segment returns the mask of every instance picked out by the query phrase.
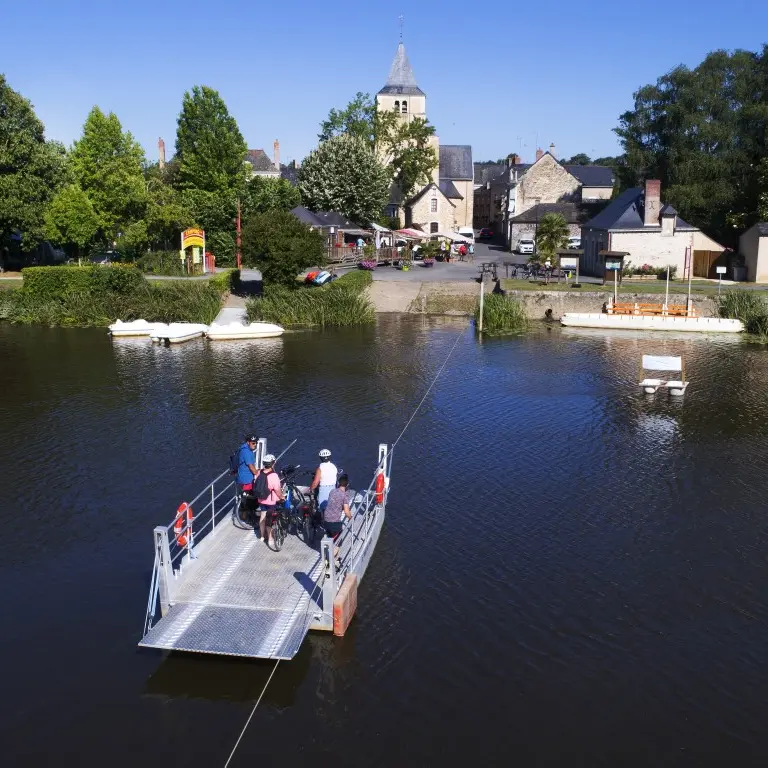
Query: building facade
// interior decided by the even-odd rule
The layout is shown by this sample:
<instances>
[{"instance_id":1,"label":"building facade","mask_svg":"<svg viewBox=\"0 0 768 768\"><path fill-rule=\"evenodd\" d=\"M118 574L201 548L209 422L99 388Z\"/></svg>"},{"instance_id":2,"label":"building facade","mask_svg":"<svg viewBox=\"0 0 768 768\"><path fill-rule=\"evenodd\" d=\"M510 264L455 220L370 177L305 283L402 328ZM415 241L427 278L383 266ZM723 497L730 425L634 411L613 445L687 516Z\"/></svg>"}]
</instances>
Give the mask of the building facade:
<instances>
[{"instance_id":1,"label":"building facade","mask_svg":"<svg viewBox=\"0 0 768 768\"><path fill-rule=\"evenodd\" d=\"M433 171L431 182L405 201L402 192L394 183L391 189L387 214L399 220L402 226L422 228L419 222L431 225L437 222L441 231L451 231L463 226L472 226L474 211L474 190L471 145L441 145L437 135L432 135L430 142L440 161ZM418 85L403 44L400 41L385 85L376 95L377 110L395 112L401 120L409 121L415 118L427 119L426 95ZM437 202L439 212L423 211L426 199ZM425 218L425 213L440 213L436 218ZM452 216L453 222L448 228L443 227Z\"/></svg>"}]
</instances>

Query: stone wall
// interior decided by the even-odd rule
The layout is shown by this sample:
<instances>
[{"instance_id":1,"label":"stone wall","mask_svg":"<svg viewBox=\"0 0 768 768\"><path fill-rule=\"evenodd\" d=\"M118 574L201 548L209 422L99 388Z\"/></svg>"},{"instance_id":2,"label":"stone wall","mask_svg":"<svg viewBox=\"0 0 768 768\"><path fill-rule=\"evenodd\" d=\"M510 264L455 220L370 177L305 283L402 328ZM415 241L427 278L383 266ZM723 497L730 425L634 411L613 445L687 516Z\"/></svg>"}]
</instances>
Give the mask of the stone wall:
<instances>
[{"instance_id":1,"label":"stone wall","mask_svg":"<svg viewBox=\"0 0 768 768\"><path fill-rule=\"evenodd\" d=\"M589 291L507 291L506 296L520 301L525 306L529 319L544 319L548 309L552 310L552 318L558 319L567 312L601 312L604 304L610 297L609 293ZM716 301L711 297L693 295L693 304L700 316L716 316ZM620 301L635 301L642 303L663 303L663 294L620 294ZM685 294L670 294L670 303L685 304L687 298Z\"/></svg>"},{"instance_id":2,"label":"stone wall","mask_svg":"<svg viewBox=\"0 0 768 768\"><path fill-rule=\"evenodd\" d=\"M431 231L430 226L431 222L438 222L438 230L448 232L453 231L455 227L455 209L452 203L434 186L420 197L410 208L410 222L408 226L418 228L427 233ZM432 213L430 204L433 199L437 200L437 213Z\"/></svg>"},{"instance_id":3,"label":"stone wall","mask_svg":"<svg viewBox=\"0 0 768 768\"><path fill-rule=\"evenodd\" d=\"M552 203L564 201L579 201L581 185L579 181L556 161L551 155L545 154L542 158L523 174L517 188L517 197L514 215L519 215L535 205L537 201L541 203Z\"/></svg>"},{"instance_id":4,"label":"stone wall","mask_svg":"<svg viewBox=\"0 0 768 768\"><path fill-rule=\"evenodd\" d=\"M453 183L459 193L463 196L463 200L455 200L451 201L455 204L455 219L457 227L473 227L474 205L474 194L473 181L469 180L465 181L459 180L453 180Z\"/></svg>"}]
</instances>

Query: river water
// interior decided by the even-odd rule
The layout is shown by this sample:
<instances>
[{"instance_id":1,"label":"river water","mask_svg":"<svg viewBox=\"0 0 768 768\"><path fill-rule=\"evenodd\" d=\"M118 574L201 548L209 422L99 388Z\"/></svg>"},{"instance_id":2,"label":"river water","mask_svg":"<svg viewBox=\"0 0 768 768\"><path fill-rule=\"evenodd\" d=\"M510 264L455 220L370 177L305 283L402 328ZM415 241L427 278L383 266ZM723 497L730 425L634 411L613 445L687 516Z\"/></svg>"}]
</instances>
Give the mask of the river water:
<instances>
[{"instance_id":1,"label":"river water","mask_svg":"<svg viewBox=\"0 0 768 768\"><path fill-rule=\"evenodd\" d=\"M152 529L219 472L246 428L268 436L273 450L301 438L287 458L310 467L319 448L328 446L358 487L368 483L378 443L395 439L459 335L450 361L396 450L387 522L361 590L357 615L343 640L313 632L294 661L280 664L231 764L261 765L504 765L637 766L764 765L768 757L766 648L768 644L768 526L765 513L768 406L768 351L740 340L540 329L529 336L478 343L465 324L391 316L369 329L285 335L281 340L158 348L141 341L111 342L103 330L0 327L0 576L2 580L2 756L4 765L223 766L274 663L138 650L152 560ZM641 353L684 354L691 385L682 403L640 395L634 386Z\"/></svg>"}]
</instances>

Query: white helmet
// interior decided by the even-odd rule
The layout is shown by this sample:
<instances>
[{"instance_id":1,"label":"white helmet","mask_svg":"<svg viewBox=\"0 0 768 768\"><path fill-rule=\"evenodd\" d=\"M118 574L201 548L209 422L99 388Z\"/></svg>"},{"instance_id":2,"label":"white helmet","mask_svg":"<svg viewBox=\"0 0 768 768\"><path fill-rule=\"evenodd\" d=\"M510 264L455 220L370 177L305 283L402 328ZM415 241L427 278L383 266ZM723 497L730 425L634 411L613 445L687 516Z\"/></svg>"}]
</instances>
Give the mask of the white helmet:
<instances>
[{"instance_id":1,"label":"white helmet","mask_svg":"<svg viewBox=\"0 0 768 768\"><path fill-rule=\"evenodd\" d=\"M263 457L262 462L265 464L271 464L275 462L276 460L275 456L271 454L267 454Z\"/></svg>"},{"instance_id":2,"label":"white helmet","mask_svg":"<svg viewBox=\"0 0 768 768\"><path fill-rule=\"evenodd\" d=\"M319 453L319 457L322 459L327 459L331 457L331 451L327 449L321 449Z\"/></svg>"}]
</instances>

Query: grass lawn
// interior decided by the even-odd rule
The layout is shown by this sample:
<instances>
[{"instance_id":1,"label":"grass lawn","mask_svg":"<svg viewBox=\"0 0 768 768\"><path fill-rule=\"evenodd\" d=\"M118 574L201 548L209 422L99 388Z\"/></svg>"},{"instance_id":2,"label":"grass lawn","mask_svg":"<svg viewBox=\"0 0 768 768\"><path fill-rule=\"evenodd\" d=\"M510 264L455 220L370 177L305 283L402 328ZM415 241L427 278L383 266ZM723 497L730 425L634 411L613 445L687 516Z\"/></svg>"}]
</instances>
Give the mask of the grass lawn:
<instances>
[{"instance_id":1,"label":"grass lawn","mask_svg":"<svg viewBox=\"0 0 768 768\"><path fill-rule=\"evenodd\" d=\"M516 290L539 291L570 291L575 293L594 292L601 292L612 294L614 289L613 284L600 285L589 283L581 283L581 288L575 289L570 287L571 283L552 281L547 285L542 281L535 282L517 279L501 279L502 289L510 291ZM648 281L628 281L619 286L619 294L651 293L664 295L666 288L665 280ZM717 283L693 280L691 287L692 293L703 295L717 295ZM688 289L687 281L671 281L670 286L670 293L681 294L686 294ZM723 291L727 290L733 286L723 286Z\"/></svg>"},{"instance_id":2,"label":"grass lawn","mask_svg":"<svg viewBox=\"0 0 768 768\"><path fill-rule=\"evenodd\" d=\"M23 282L21 279L15 278L4 278L0 277L0 288L8 288L21 287Z\"/></svg>"}]
</instances>

